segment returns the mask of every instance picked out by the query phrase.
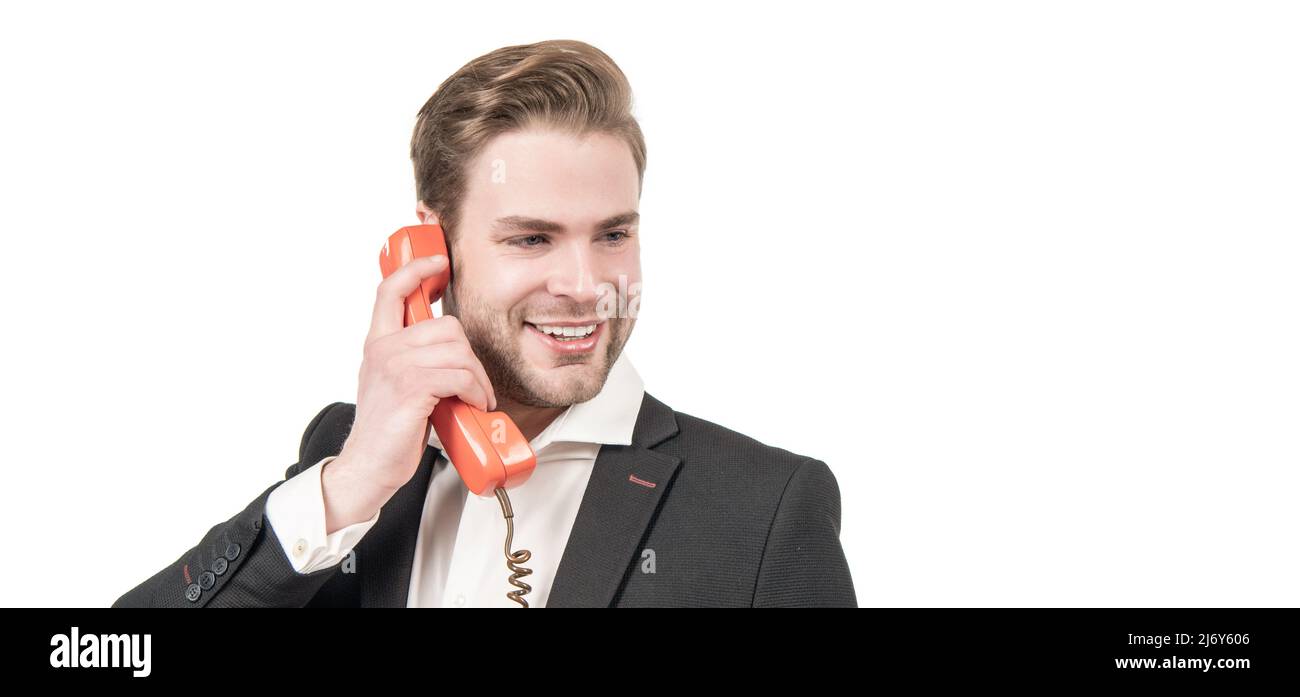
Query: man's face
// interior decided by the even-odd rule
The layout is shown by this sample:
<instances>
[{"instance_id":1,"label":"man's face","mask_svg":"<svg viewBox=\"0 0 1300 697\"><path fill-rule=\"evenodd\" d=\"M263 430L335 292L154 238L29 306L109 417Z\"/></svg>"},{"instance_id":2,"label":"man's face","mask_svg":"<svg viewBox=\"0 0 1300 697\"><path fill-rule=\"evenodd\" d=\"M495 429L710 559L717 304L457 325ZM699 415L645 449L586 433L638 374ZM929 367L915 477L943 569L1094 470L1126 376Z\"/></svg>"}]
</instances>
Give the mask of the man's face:
<instances>
[{"instance_id":1,"label":"man's face","mask_svg":"<svg viewBox=\"0 0 1300 697\"><path fill-rule=\"evenodd\" d=\"M599 392L630 335L636 319L609 312L619 306L617 289L640 289L638 173L627 143L615 136L597 133L579 137L552 130L535 129L505 133L493 139L468 167L468 181L452 252L455 270L444 308L459 318L499 398L537 407L561 407L591 399ZM578 335L558 339L552 332Z\"/></svg>"}]
</instances>

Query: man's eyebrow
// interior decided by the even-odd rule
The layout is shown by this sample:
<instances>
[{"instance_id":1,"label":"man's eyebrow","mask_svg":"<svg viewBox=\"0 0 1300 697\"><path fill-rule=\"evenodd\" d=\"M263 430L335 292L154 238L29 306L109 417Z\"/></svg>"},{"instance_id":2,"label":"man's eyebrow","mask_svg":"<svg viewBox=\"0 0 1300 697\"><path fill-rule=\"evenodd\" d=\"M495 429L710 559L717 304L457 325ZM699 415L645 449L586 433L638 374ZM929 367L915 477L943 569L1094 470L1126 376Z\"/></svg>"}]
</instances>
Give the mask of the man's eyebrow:
<instances>
[{"instance_id":1,"label":"man's eyebrow","mask_svg":"<svg viewBox=\"0 0 1300 697\"><path fill-rule=\"evenodd\" d=\"M512 215L499 218L494 221L494 228L503 230L542 233L559 233L564 231L564 225L553 221L525 216ZM639 213L635 211L627 211L609 217L597 223L595 228L600 229L633 224L639 221Z\"/></svg>"},{"instance_id":2,"label":"man's eyebrow","mask_svg":"<svg viewBox=\"0 0 1300 697\"><path fill-rule=\"evenodd\" d=\"M599 222L596 227L598 229L604 229L613 227L636 224L639 219L639 213L636 211L628 211L623 213L617 214Z\"/></svg>"},{"instance_id":3,"label":"man's eyebrow","mask_svg":"<svg viewBox=\"0 0 1300 697\"><path fill-rule=\"evenodd\" d=\"M516 231L561 233L564 228L561 224L551 221L523 216L508 216L496 219L494 228Z\"/></svg>"}]
</instances>

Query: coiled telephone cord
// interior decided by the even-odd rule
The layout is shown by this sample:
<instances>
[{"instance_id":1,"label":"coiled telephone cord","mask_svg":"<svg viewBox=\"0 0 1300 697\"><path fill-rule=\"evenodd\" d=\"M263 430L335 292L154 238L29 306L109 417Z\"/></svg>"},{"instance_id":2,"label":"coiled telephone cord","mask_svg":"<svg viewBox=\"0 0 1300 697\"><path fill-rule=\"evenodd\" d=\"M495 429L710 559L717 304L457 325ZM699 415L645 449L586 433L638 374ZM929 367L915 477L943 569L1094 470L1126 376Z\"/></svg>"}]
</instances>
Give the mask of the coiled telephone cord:
<instances>
[{"instance_id":1,"label":"coiled telephone cord","mask_svg":"<svg viewBox=\"0 0 1300 697\"><path fill-rule=\"evenodd\" d=\"M507 568L512 572L508 582L519 589L506 593L507 597L518 603L524 608L529 607L528 603L522 596L526 594L531 590L531 586L519 579L532 574L531 569L520 566L531 558L531 552L527 550L511 551L511 547L513 535L513 514L508 495L504 488L498 487L494 491L501 505L507 525L507 533L504 548Z\"/></svg>"}]
</instances>

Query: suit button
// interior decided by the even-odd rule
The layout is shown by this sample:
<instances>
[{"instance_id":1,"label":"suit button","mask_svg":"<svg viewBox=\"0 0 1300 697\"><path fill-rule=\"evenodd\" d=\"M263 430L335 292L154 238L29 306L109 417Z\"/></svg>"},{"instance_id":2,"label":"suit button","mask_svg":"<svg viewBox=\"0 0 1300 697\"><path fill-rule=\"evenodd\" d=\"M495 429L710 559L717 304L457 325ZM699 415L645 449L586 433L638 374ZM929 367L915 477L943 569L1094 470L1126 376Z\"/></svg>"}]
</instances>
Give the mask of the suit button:
<instances>
[{"instance_id":1,"label":"suit button","mask_svg":"<svg viewBox=\"0 0 1300 697\"><path fill-rule=\"evenodd\" d=\"M210 571L205 571L200 575L199 584L202 590L208 590L215 584L215 575Z\"/></svg>"},{"instance_id":2,"label":"suit button","mask_svg":"<svg viewBox=\"0 0 1300 697\"><path fill-rule=\"evenodd\" d=\"M212 571L216 576L220 576L224 574L228 567L228 562L226 558L222 557L218 557L214 562Z\"/></svg>"},{"instance_id":3,"label":"suit button","mask_svg":"<svg viewBox=\"0 0 1300 697\"><path fill-rule=\"evenodd\" d=\"M202 593L199 585L192 583L186 589L185 597L188 601L193 602L197 601Z\"/></svg>"},{"instance_id":4,"label":"suit button","mask_svg":"<svg viewBox=\"0 0 1300 697\"><path fill-rule=\"evenodd\" d=\"M225 556L228 560L233 561L237 558L241 550L240 546L236 543L231 543L226 547Z\"/></svg>"}]
</instances>

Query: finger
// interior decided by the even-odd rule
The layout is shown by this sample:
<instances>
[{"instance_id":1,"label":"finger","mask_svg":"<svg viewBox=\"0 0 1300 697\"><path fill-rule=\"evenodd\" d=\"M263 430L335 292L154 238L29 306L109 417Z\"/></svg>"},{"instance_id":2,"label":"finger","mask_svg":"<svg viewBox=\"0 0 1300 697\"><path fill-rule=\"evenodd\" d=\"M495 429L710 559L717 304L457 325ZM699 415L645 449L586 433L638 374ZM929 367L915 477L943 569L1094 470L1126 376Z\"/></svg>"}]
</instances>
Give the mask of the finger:
<instances>
[{"instance_id":1,"label":"finger","mask_svg":"<svg viewBox=\"0 0 1300 697\"><path fill-rule=\"evenodd\" d=\"M482 410L487 410L487 397L481 386L471 371L461 368L413 368L420 381L421 387L426 393L440 398L457 397L467 404L474 406Z\"/></svg>"},{"instance_id":2,"label":"finger","mask_svg":"<svg viewBox=\"0 0 1300 697\"><path fill-rule=\"evenodd\" d=\"M445 342L462 342L469 343L461 323L453 316L444 316L425 321L422 321L401 330L398 335L401 345L413 348Z\"/></svg>"},{"instance_id":3,"label":"finger","mask_svg":"<svg viewBox=\"0 0 1300 697\"><path fill-rule=\"evenodd\" d=\"M496 399L492 385L481 362L467 343L459 342L451 342L431 345L408 350L395 359L395 368L399 372L410 366L425 368L462 368L470 371L482 389L487 398L488 411L496 409Z\"/></svg>"},{"instance_id":4,"label":"finger","mask_svg":"<svg viewBox=\"0 0 1300 697\"><path fill-rule=\"evenodd\" d=\"M444 343L461 344L465 347L473 361L472 368L482 375L482 380L489 397L491 409L495 410L497 405L494 390L481 363L474 352L461 323L455 316L448 315L431 320L420 322L413 326L405 328L398 336L405 346L420 347Z\"/></svg>"},{"instance_id":5,"label":"finger","mask_svg":"<svg viewBox=\"0 0 1300 697\"><path fill-rule=\"evenodd\" d=\"M373 340L399 331L404 328L405 308L405 301L420 285L424 279L444 271L447 267L447 257L443 255L417 258L399 268L380 283L377 290L370 331L367 340Z\"/></svg>"}]
</instances>

